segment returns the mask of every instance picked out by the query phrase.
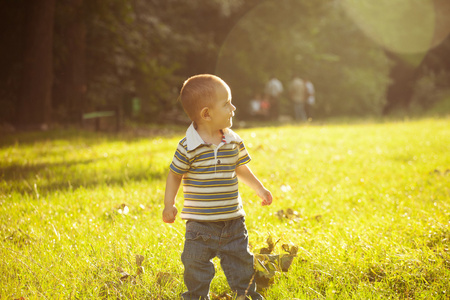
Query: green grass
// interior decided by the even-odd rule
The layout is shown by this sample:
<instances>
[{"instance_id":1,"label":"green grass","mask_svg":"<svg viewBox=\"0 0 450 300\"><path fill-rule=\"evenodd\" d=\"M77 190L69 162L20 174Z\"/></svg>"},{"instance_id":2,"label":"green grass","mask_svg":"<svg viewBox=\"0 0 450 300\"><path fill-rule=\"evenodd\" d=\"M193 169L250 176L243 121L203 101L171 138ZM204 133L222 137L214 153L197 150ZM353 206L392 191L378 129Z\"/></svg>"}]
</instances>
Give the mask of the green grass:
<instances>
[{"instance_id":1,"label":"green grass","mask_svg":"<svg viewBox=\"0 0 450 300\"><path fill-rule=\"evenodd\" d=\"M293 243L299 247L298 255L287 273L277 273L273 284L261 293L268 299L449 299L450 288L450 119L429 119L420 120L270 127L235 129L243 138L252 157L251 168L275 196L271 207L262 207L253 192L245 186L241 186L253 252L265 246L269 234L276 240L280 239L274 252L282 254L281 243ZM116 136L67 130L42 133L23 133L0 137L0 299L175 299L184 289L180 257L184 240L184 223L179 219L173 224L164 224L161 219L166 174L177 143L183 134L184 128L144 135L126 134ZM224 274L218 268L211 290L216 296L229 291ZM289 209L299 212L295 219L279 219L276 211ZM143 255L144 273L137 276L136 255ZM122 280L118 267L131 276ZM183 205L180 191L178 206Z\"/></svg>"}]
</instances>

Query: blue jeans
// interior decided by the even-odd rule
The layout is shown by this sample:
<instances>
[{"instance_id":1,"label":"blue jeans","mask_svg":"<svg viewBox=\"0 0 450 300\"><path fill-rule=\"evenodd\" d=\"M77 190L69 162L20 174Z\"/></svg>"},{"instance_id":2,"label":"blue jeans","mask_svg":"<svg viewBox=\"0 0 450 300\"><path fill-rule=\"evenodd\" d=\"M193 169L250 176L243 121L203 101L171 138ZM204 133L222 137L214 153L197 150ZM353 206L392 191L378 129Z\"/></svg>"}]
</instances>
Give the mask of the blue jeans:
<instances>
[{"instance_id":1,"label":"blue jeans","mask_svg":"<svg viewBox=\"0 0 450 300\"><path fill-rule=\"evenodd\" d=\"M256 292L256 286L253 276L254 272L253 261L253 255L249 252L248 245L248 235L244 217L237 219L228 221L212 222L207 222L187 221L184 250L181 256L185 269L184 276L184 281L188 291L182 294L183 299L204 299L208 300L210 285L215 273L214 265L212 259L216 256L220 258L221 266L226 276L230 288L239 295L245 295L251 297L252 300L259 300L264 299L261 295Z\"/></svg>"},{"instance_id":2,"label":"blue jeans","mask_svg":"<svg viewBox=\"0 0 450 300\"><path fill-rule=\"evenodd\" d=\"M303 103L299 103L295 102L294 105L294 114L295 120L300 121L298 120L305 121L307 120L307 117L305 109L305 104Z\"/></svg>"}]
</instances>

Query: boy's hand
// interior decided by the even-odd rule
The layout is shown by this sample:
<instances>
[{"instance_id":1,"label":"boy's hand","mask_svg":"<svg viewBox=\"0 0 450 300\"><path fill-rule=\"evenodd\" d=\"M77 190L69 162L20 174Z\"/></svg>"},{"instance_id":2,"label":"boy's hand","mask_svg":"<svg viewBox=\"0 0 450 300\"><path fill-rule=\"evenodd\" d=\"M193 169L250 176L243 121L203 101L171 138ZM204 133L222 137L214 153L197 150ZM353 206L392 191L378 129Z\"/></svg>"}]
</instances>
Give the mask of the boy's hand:
<instances>
[{"instance_id":1,"label":"boy's hand","mask_svg":"<svg viewBox=\"0 0 450 300\"><path fill-rule=\"evenodd\" d=\"M177 208L174 206L170 206L164 208L162 216L164 222L167 223L173 223L175 220L176 216L178 212Z\"/></svg>"},{"instance_id":2,"label":"boy's hand","mask_svg":"<svg viewBox=\"0 0 450 300\"><path fill-rule=\"evenodd\" d=\"M261 205L264 206L269 205L271 204L273 199L272 195L270 191L263 187L263 188L260 189L257 194L262 200Z\"/></svg>"}]
</instances>

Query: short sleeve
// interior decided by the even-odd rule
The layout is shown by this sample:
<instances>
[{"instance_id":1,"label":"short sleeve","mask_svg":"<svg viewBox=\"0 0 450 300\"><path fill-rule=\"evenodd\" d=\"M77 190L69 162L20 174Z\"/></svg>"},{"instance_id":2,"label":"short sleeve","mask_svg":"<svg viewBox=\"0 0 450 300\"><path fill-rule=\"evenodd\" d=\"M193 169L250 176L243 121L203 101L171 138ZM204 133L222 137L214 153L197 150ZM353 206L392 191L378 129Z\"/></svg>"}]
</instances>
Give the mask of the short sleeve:
<instances>
[{"instance_id":1,"label":"short sleeve","mask_svg":"<svg viewBox=\"0 0 450 300\"><path fill-rule=\"evenodd\" d=\"M251 161L250 155L248 153L245 146L243 141L240 141L239 146L239 154L237 164L237 166L240 166L246 164Z\"/></svg>"},{"instance_id":2,"label":"short sleeve","mask_svg":"<svg viewBox=\"0 0 450 300\"><path fill-rule=\"evenodd\" d=\"M179 175L183 175L189 170L190 166L189 160L187 156L187 151L185 146L180 142L174 155L172 162L170 166L170 170Z\"/></svg>"}]
</instances>

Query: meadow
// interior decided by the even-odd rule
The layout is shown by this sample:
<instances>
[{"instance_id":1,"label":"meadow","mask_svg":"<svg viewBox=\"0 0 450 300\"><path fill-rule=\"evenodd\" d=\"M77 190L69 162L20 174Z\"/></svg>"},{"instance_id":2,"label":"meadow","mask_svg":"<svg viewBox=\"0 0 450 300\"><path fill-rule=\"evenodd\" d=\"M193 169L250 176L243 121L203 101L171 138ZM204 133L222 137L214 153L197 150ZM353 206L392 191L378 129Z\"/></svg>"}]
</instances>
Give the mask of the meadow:
<instances>
[{"instance_id":1,"label":"meadow","mask_svg":"<svg viewBox=\"0 0 450 300\"><path fill-rule=\"evenodd\" d=\"M276 272L272 283L261 292L268 299L450 299L450 119L444 117L407 120L384 120L360 122L270 126L234 129L244 139L252 160L249 166L273 193L274 201L270 207L262 207L258 198L248 187L241 185L251 249L256 253L266 245L269 235L276 243L273 254L285 253L282 244L298 246L298 252L287 272ZM173 127L114 135L110 134L69 130L54 130L46 132L7 134L0 139L0 299L175 299L184 291L183 268L180 258L184 239L184 222L178 218L173 224L164 224L161 219L166 175L177 143L183 136L185 128ZM225 277L216 259L217 272L211 288L212 299L231 299ZM181 210L183 194L179 192L177 205Z\"/></svg>"}]
</instances>

